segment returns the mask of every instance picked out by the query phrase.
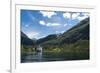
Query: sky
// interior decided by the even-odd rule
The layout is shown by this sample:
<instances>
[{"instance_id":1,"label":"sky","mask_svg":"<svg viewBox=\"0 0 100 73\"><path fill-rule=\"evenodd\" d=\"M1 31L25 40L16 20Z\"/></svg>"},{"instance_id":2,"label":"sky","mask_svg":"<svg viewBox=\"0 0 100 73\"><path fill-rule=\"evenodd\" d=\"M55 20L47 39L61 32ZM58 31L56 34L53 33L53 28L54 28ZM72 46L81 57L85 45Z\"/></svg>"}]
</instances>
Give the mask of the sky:
<instances>
[{"instance_id":1,"label":"sky","mask_svg":"<svg viewBox=\"0 0 100 73\"><path fill-rule=\"evenodd\" d=\"M21 10L20 14L21 13L20 21L21 23L21 31L23 32L31 39L36 38L34 39L39 39L47 36L51 34L56 34L63 33L69 29L76 25L81 21L84 20L84 19L89 17L89 13L85 12L71 12L65 11L67 12L59 11L51 11L35 10Z\"/></svg>"}]
</instances>

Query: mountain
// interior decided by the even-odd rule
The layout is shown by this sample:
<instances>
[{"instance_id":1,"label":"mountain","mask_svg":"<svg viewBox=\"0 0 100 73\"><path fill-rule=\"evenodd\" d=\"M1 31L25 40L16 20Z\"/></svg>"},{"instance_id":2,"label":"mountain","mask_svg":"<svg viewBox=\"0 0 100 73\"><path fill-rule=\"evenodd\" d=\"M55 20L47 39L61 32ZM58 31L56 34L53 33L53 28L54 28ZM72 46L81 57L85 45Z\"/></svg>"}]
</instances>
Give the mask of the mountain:
<instances>
[{"instance_id":1,"label":"mountain","mask_svg":"<svg viewBox=\"0 0 100 73\"><path fill-rule=\"evenodd\" d=\"M39 44L49 41L56 39L57 39L57 35L56 34L53 34L49 35L45 37L38 40L37 39L37 44Z\"/></svg>"},{"instance_id":2,"label":"mountain","mask_svg":"<svg viewBox=\"0 0 100 73\"><path fill-rule=\"evenodd\" d=\"M89 40L89 18L87 18L81 21L76 25L74 26L70 29L66 31L62 34L61 33L58 37L56 34L48 35L47 37L37 40L37 43L40 44L45 44L43 45L52 44L62 44L67 43L65 44L70 43L74 43L80 40Z\"/></svg>"},{"instance_id":3,"label":"mountain","mask_svg":"<svg viewBox=\"0 0 100 73\"><path fill-rule=\"evenodd\" d=\"M34 45L32 44L41 45L52 45L65 44L74 43L80 40L89 40L89 18L87 18L81 21L76 25L74 26L70 29L64 32L63 34L59 34L59 37L58 34L51 34L43 38L37 40L35 39L31 40L33 39L29 39L25 33L21 32L21 44L28 45Z\"/></svg>"},{"instance_id":4,"label":"mountain","mask_svg":"<svg viewBox=\"0 0 100 73\"><path fill-rule=\"evenodd\" d=\"M27 35L21 31L21 44L24 45L33 45L34 44L33 40L29 39Z\"/></svg>"},{"instance_id":5,"label":"mountain","mask_svg":"<svg viewBox=\"0 0 100 73\"><path fill-rule=\"evenodd\" d=\"M79 23L75 26L70 29L62 34L59 38L59 41L60 39L62 43L73 43L78 41L79 40L89 40L89 18L87 18L81 21L79 22L81 23Z\"/></svg>"}]
</instances>

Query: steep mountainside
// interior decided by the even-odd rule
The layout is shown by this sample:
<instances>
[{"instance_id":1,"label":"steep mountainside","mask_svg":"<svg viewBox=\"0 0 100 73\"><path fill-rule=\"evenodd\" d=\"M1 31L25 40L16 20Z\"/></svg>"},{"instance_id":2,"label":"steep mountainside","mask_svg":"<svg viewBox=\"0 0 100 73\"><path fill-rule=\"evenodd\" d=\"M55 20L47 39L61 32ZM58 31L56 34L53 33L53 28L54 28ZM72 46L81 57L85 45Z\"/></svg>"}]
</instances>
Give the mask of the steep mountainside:
<instances>
[{"instance_id":1,"label":"steep mountainside","mask_svg":"<svg viewBox=\"0 0 100 73\"><path fill-rule=\"evenodd\" d=\"M42 38L38 40L37 39L37 44L39 44L49 41L56 39L57 39L57 35L55 34L51 34L53 35L49 35L46 37Z\"/></svg>"},{"instance_id":2,"label":"steep mountainside","mask_svg":"<svg viewBox=\"0 0 100 73\"><path fill-rule=\"evenodd\" d=\"M24 45L33 45L34 44L32 40L28 38L26 34L24 34L21 30L21 44Z\"/></svg>"},{"instance_id":3,"label":"steep mountainside","mask_svg":"<svg viewBox=\"0 0 100 73\"><path fill-rule=\"evenodd\" d=\"M82 21L78 24L67 31L60 36L59 39L60 39L62 43L73 43L79 40L89 40L89 18L86 18L86 19Z\"/></svg>"}]
</instances>

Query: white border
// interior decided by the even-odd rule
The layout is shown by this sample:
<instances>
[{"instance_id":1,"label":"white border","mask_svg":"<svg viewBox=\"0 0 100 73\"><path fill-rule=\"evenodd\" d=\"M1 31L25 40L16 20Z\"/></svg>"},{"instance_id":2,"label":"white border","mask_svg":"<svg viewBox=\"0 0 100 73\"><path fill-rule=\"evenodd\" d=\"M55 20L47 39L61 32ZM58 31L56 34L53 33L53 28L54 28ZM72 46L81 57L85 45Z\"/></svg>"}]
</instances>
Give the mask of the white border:
<instances>
[{"instance_id":1,"label":"white border","mask_svg":"<svg viewBox=\"0 0 100 73\"><path fill-rule=\"evenodd\" d=\"M12 25L12 47L11 52L13 56L12 55L11 64L11 71L13 72L18 71L16 72L23 71L21 72L25 71L23 72L28 71L35 71L33 72L37 71L42 70L59 69L63 69L70 68L75 67L73 68L85 67L90 66L95 64L95 44L94 46L95 42L95 36L94 38L95 32L95 16L94 14L95 10L93 8L75 7L74 8L69 6L51 6L53 5L49 6L37 5L32 5L16 4L14 8L12 9L14 9L12 15L12 24L16 24L14 25ZM19 45L20 39L20 35L19 37L20 33L20 9L24 9L39 10L46 10L61 11L66 11L81 12L89 12L90 14L90 35L91 33L90 38L90 60L86 60L74 61L64 61L58 62L60 61L56 62L46 62L42 63L44 62L40 63L28 63L24 64L26 63L21 64L20 61L20 43Z\"/></svg>"}]
</instances>

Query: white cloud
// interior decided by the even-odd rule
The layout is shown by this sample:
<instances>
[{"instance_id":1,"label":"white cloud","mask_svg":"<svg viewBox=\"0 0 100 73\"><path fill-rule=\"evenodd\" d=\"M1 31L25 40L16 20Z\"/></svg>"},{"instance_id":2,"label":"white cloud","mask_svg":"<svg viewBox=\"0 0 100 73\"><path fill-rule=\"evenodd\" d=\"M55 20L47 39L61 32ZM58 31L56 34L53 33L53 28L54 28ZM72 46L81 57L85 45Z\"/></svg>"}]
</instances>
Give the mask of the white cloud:
<instances>
[{"instance_id":1,"label":"white cloud","mask_svg":"<svg viewBox=\"0 0 100 73\"><path fill-rule=\"evenodd\" d=\"M78 21L79 19L80 21L85 19L89 17L89 14L88 13L84 13L83 16L81 16L77 17Z\"/></svg>"},{"instance_id":2,"label":"white cloud","mask_svg":"<svg viewBox=\"0 0 100 73\"><path fill-rule=\"evenodd\" d=\"M28 32L26 33L28 37L32 39L33 38L38 38L39 34L39 32L31 31L33 32Z\"/></svg>"},{"instance_id":3,"label":"white cloud","mask_svg":"<svg viewBox=\"0 0 100 73\"><path fill-rule=\"evenodd\" d=\"M56 34L60 32L58 31L56 31Z\"/></svg>"},{"instance_id":4,"label":"white cloud","mask_svg":"<svg viewBox=\"0 0 100 73\"><path fill-rule=\"evenodd\" d=\"M81 13L74 13L73 12L72 17L73 20L77 18L80 14Z\"/></svg>"},{"instance_id":5,"label":"white cloud","mask_svg":"<svg viewBox=\"0 0 100 73\"><path fill-rule=\"evenodd\" d=\"M61 31L55 31L56 34L60 33L64 33L66 31L63 30Z\"/></svg>"},{"instance_id":6,"label":"white cloud","mask_svg":"<svg viewBox=\"0 0 100 73\"><path fill-rule=\"evenodd\" d=\"M82 17L77 17L78 21L79 19L80 21L86 19L84 18L88 18L88 16L84 16Z\"/></svg>"},{"instance_id":7,"label":"white cloud","mask_svg":"<svg viewBox=\"0 0 100 73\"><path fill-rule=\"evenodd\" d=\"M54 12L44 11L40 11L40 12L44 17L48 16L46 17L50 18L54 15L56 15L56 13Z\"/></svg>"},{"instance_id":8,"label":"white cloud","mask_svg":"<svg viewBox=\"0 0 100 73\"><path fill-rule=\"evenodd\" d=\"M82 15L89 16L89 13L85 13Z\"/></svg>"},{"instance_id":9,"label":"white cloud","mask_svg":"<svg viewBox=\"0 0 100 73\"><path fill-rule=\"evenodd\" d=\"M26 24L25 26L26 28L29 27L29 24Z\"/></svg>"},{"instance_id":10,"label":"white cloud","mask_svg":"<svg viewBox=\"0 0 100 73\"><path fill-rule=\"evenodd\" d=\"M66 31L63 30L61 31L55 31L57 35L59 33L64 33Z\"/></svg>"},{"instance_id":11,"label":"white cloud","mask_svg":"<svg viewBox=\"0 0 100 73\"><path fill-rule=\"evenodd\" d=\"M64 30L60 32L62 33L66 32L64 31Z\"/></svg>"},{"instance_id":12,"label":"white cloud","mask_svg":"<svg viewBox=\"0 0 100 73\"><path fill-rule=\"evenodd\" d=\"M45 22L41 20L41 21L38 22L42 25L45 25Z\"/></svg>"},{"instance_id":13,"label":"white cloud","mask_svg":"<svg viewBox=\"0 0 100 73\"><path fill-rule=\"evenodd\" d=\"M80 14L81 13L75 13L67 12L63 14L63 17L66 18L72 19L72 20L77 18Z\"/></svg>"},{"instance_id":14,"label":"white cloud","mask_svg":"<svg viewBox=\"0 0 100 73\"><path fill-rule=\"evenodd\" d=\"M45 23L45 21L41 21L43 20L39 21L39 22L41 25L50 27L53 26L58 26L62 24L57 23Z\"/></svg>"},{"instance_id":15,"label":"white cloud","mask_svg":"<svg viewBox=\"0 0 100 73\"><path fill-rule=\"evenodd\" d=\"M79 12L75 13L67 12L63 14L63 17L66 18L73 19L71 20L77 19L81 21L82 20L88 17L89 17L89 13L83 13L83 17L82 15L81 17Z\"/></svg>"},{"instance_id":16,"label":"white cloud","mask_svg":"<svg viewBox=\"0 0 100 73\"><path fill-rule=\"evenodd\" d=\"M64 28L65 27L69 24L64 24Z\"/></svg>"},{"instance_id":17,"label":"white cloud","mask_svg":"<svg viewBox=\"0 0 100 73\"><path fill-rule=\"evenodd\" d=\"M68 12L67 12L63 14L63 17L66 18L71 18L71 14Z\"/></svg>"},{"instance_id":18,"label":"white cloud","mask_svg":"<svg viewBox=\"0 0 100 73\"><path fill-rule=\"evenodd\" d=\"M56 23L47 23L46 26L58 26L62 24Z\"/></svg>"}]
</instances>

